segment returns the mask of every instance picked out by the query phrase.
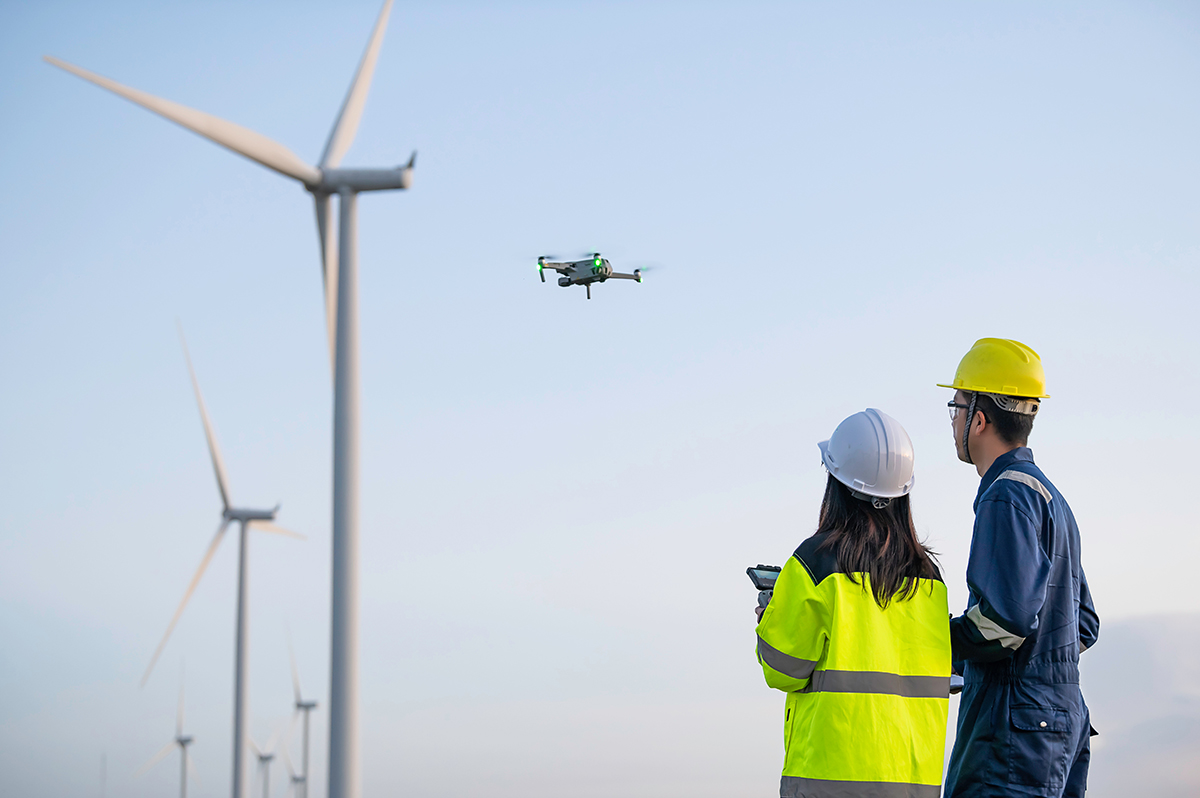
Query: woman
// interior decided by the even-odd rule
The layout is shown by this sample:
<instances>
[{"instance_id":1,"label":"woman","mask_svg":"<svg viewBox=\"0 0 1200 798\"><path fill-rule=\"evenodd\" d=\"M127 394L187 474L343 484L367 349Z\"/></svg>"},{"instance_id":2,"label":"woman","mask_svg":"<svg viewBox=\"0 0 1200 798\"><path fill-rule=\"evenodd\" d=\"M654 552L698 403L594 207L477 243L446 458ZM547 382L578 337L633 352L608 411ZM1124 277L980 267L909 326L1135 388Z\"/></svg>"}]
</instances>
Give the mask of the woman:
<instances>
[{"instance_id":1,"label":"woman","mask_svg":"<svg viewBox=\"0 0 1200 798\"><path fill-rule=\"evenodd\" d=\"M802 543L780 572L773 595L758 624L758 656L769 686L786 691L784 767L780 793L784 798L937 798L940 792L951 669L946 590L931 551L916 538L908 496L913 484L913 450L910 438L898 421L875 409L850 415L819 448L829 476L816 533Z\"/></svg>"}]
</instances>

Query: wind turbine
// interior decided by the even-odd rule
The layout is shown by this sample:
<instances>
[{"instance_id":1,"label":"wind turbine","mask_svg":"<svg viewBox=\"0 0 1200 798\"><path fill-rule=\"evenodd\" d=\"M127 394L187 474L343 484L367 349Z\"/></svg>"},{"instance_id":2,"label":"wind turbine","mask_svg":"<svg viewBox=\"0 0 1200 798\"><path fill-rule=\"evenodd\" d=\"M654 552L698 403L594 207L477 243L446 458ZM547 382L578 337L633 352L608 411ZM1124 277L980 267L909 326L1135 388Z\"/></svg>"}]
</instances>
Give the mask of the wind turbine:
<instances>
[{"instance_id":1,"label":"wind turbine","mask_svg":"<svg viewBox=\"0 0 1200 798\"><path fill-rule=\"evenodd\" d=\"M149 94L48 56L44 60L112 92L300 183L313 196L323 269L327 324L334 379L331 665L328 798L359 798L360 788L358 665L358 560L359 384L357 296L357 195L361 192L409 188L417 153L404 165L390 169L343 169L339 164L356 136L393 1L386 0L317 166L311 166L277 142L239 125ZM338 196L339 226L336 242L329 225L332 196Z\"/></svg>"},{"instance_id":2,"label":"wind turbine","mask_svg":"<svg viewBox=\"0 0 1200 798\"><path fill-rule=\"evenodd\" d=\"M213 538L141 680L144 686L180 617L221 542L229 525L236 521L239 525L238 595L235 649L235 682L233 752L233 798L242 798L245 794L245 742L247 738L247 696L246 683L248 652L247 552L248 532L252 529L303 539L303 537L273 524L279 506L269 510L237 508L232 505L224 465L181 329L179 330L184 353L199 409L222 503L221 521Z\"/></svg>"},{"instance_id":3,"label":"wind turbine","mask_svg":"<svg viewBox=\"0 0 1200 798\"><path fill-rule=\"evenodd\" d=\"M184 689L181 682L180 696L177 711L176 733L174 739L169 742L135 772L134 778L138 778L149 770L166 756L175 746L179 746L181 757L181 779L180 784L181 798L186 798L187 786L187 779L190 775L199 787L199 779L195 772L195 765L186 748L192 743L194 738L183 733L184 715ZM192 769L189 773L189 762Z\"/></svg>"},{"instance_id":4,"label":"wind turbine","mask_svg":"<svg viewBox=\"0 0 1200 798\"><path fill-rule=\"evenodd\" d=\"M284 763L290 779L289 788L287 793L289 798L307 798L307 778L306 774L296 774L292 766L285 747L282 752Z\"/></svg>"},{"instance_id":5,"label":"wind turbine","mask_svg":"<svg viewBox=\"0 0 1200 798\"><path fill-rule=\"evenodd\" d=\"M253 748L258 760L258 769L262 776L263 798L269 798L269 776L270 764L275 755L274 750L275 744L279 734L277 729L269 739L264 749L260 750L251 739L249 744Z\"/></svg>"},{"instance_id":6,"label":"wind turbine","mask_svg":"<svg viewBox=\"0 0 1200 798\"><path fill-rule=\"evenodd\" d=\"M299 798L307 798L307 778L309 774L309 747L310 713L317 708L318 702L314 700L307 701L303 700L298 670L289 632L288 639L288 644L294 695L294 705L293 722L296 715L303 713L303 744L302 759L301 792Z\"/></svg>"}]
</instances>

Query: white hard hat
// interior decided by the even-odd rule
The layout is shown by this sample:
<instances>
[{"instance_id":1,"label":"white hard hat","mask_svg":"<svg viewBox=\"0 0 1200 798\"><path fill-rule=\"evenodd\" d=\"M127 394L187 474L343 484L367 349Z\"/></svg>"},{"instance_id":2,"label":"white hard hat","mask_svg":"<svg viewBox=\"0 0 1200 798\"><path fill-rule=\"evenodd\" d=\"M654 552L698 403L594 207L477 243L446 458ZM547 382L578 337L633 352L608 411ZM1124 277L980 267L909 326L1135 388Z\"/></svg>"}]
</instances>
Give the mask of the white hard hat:
<instances>
[{"instance_id":1,"label":"white hard hat","mask_svg":"<svg viewBox=\"0 0 1200 798\"><path fill-rule=\"evenodd\" d=\"M914 482L914 450L910 437L898 421L876 409L868 409L850 416L840 423L829 440L818 443L825 467L833 477L848 487L857 498L889 500L910 493ZM877 502L875 506L886 506L887 501Z\"/></svg>"}]
</instances>

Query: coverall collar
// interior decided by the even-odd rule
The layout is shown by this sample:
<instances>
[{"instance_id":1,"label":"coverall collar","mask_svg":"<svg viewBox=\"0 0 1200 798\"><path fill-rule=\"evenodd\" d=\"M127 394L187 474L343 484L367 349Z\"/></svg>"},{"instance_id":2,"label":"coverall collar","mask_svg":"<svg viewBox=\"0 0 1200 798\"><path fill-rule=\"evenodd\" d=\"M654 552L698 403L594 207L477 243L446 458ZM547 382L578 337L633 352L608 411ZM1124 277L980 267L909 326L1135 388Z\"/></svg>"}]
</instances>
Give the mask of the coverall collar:
<instances>
[{"instance_id":1,"label":"coverall collar","mask_svg":"<svg viewBox=\"0 0 1200 798\"><path fill-rule=\"evenodd\" d=\"M977 510L980 498L1002 473L1015 463L1024 461L1034 463L1033 451L1027 447L1018 447L996 458L982 478L974 503L973 508Z\"/></svg>"}]
</instances>

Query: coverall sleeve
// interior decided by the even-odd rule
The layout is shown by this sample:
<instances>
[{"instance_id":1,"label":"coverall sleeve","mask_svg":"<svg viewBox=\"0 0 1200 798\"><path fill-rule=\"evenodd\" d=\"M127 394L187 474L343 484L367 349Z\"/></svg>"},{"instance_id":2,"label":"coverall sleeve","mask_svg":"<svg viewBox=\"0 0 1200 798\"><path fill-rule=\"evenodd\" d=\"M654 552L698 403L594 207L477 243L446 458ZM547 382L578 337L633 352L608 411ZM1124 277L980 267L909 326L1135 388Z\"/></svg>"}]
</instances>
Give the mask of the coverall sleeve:
<instances>
[{"instance_id":1,"label":"coverall sleeve","mask_svg":"<svg viewBox=\"0 0 1200 798\"><path fill-rule=\"evenodd\" d=\"M808 570L795 555L785 564L777 581L772 598L757 627L757 655L769 687L789 692L802 689L808 685L817 662L823 654L828 636L828 606Z\"/></svg>"},{"instance_id":2,"label":"coverall sleeve","mask_svg":"<svg viewBox=\"0 0 1200 798\"><path fill-rule=\"evenodd\" d=\"M1080 648L1081 652L1093 646L1098 639L1100 627L1100 620L1093 603L1085 573L1081 569L1080 576L1080 599L1078 617L1078 625L1080 637Z\"/></svg>"},{"instance_id":3,"label":"coverall sleeve","mask_svg":"<svg viewBox=\"0 0 1200 798\"><path fill-rule=\"evenodd\" d=\"M1051 564L1041 546L1039 525L1022 509L1005 498L982 500L978 506L967 571L968 587L975 602L964 615L951 620L950 626L954 660L993 662L1011 657L1038 625L1038 614L1045 600Z\"/></svg>"}]
</instances>

